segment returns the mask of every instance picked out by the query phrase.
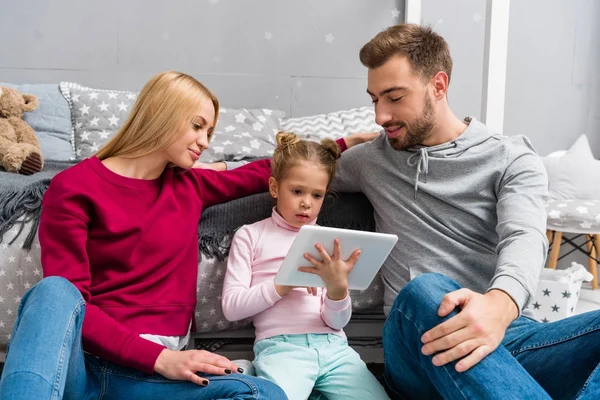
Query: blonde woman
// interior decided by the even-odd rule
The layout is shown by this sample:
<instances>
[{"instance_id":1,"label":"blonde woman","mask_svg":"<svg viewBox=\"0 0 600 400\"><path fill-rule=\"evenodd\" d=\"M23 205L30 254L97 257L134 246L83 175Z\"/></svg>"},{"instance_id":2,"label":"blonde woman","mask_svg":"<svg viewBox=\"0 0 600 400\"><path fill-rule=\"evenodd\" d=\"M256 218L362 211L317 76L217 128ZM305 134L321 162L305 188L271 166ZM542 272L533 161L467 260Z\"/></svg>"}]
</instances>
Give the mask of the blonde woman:
<instances>
[{"instance_id":1,"label":"blonde woman","mask_svg":"<svg viewBox=\"0 0 600 400\"><path fill-rule=\"evenodd\" d=\"M177 72L165 72L155 76L144 86L128 119L116 135L98 154L55 176L44 197L39 231L44 279L28 291L21 301L0 386L0 399L190 399L286 399L285 394L274 384L266 380L240 374L242 370L226 358L205 351L183 350L188 341L196 304L197 250L197 226L203 209L211 205L266 190L270 173L270 159L254 162L232 171L223 172L191 168L208 146L217 120L219 105L215 96L193 77Z\"/></svg>"}]
</instances>

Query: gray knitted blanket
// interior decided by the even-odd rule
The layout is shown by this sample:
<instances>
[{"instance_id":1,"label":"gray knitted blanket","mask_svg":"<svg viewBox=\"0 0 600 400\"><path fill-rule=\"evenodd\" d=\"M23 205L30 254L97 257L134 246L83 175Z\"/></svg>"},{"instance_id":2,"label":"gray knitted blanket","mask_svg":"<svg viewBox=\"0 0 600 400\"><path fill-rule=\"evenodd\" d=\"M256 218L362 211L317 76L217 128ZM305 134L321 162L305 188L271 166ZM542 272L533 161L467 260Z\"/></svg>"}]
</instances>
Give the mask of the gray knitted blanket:
<instances>
[{"instance_id":1,"label":"gray knitted blanket","mask_svg":"<svg viewBox=\"0 0 600 400\"><path fill-rule=\"evenodd\" d=\"M42 198L52 178L58 173L76 163L76 161L53 161L47 160L42 171L28 176L4 171L0 171L0 243L5 233L18 223L20 226L20 231L12 240L9 244L12 244L22 232L26 223L33 221L30 229L24 242L23 248L27 250L30 249L38 229ZM22 221L16 222L23 216L27 216Z\"/></svg>"},{"instance_id":2,"label":"gray knitted blanket","mask_svg":"<svg viewBox=\"0 0 600 400\"><path fill-rule=\"evenodd\" d=\"M261 193L210 207L204 210L199 225L199 248L201 254L223 260L227 257L232 238L238 228L245 224L250 224L271 216L274 204L273 200L268 193ZM317 222L319 225L340 228L370 231L375 231L375 225L372 205L363 193L341 193L327 196Z\"/></svg>"}]
</instances>

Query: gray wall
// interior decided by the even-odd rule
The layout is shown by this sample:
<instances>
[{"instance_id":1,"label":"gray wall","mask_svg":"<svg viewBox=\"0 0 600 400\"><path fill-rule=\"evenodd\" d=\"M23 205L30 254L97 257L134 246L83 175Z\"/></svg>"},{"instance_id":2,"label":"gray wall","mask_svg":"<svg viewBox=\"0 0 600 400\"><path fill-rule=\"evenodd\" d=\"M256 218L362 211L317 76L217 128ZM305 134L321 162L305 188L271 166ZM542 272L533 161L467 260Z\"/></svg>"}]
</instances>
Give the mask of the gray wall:
<instances>
[{"instance_id":1,"label":"gray wall","mask_svg":"<svg viewBox=\"0 0 600 400\"><path fill-rule=\"evenodd\" d=\"M506 134L524 134L529 137L540 154L545 155L556 150L567 149L581 133L587 133L596 157L600 157L600 37L600 0L512 0L510 5L504 130ZM448 40L455 65L449 93L450 104L459 117L470 115L480 118L486 8L486 0L422 0L423 22L431 25Z\"/></svg>"},{"instance_id":2,"label":"gray wall","mask_svg":"<svg viewBox=\"0 0 600 400\"><path fill-rule=\"evenodd\" d=\"M370 100L366 93L366 71L359 61L358 52L361 46L384 27L403 21L404 2L391 0L305 0L301 1L283 0L110 0L98 1L66 0L36 0L26 1L0 0L0 36L4 38L0 58L0 81L40 83L44 82L73 81L92 87L137 90L155 73L169 69L181 70L195 76L215 92L225 107L265 107L282 109L290 116L301 116L370 104Z\"/></svg>"},{"instance_id":3,"label":"gray wall","mask_svg":"<svg viewBox=\"0 0 600 400\"><path fill-rule=\"evenodd\" d=\"M0 35L5 38L0 59L0 80L17 83L75 81L87 86L136 90L154 73L168 69L182 70L195 76L216 92L225 107L266 107L283 109L290 116L302 116L370 104L366 93L366 72L358 59L358 49L383 27L403 21L404 0L252 0L106 0L99 2L75 0L27 1L0 0ZM596 155L600 156L600 26L600 0L512 0L510 10L505 121L505 134L523 133L529 136L540 154L568 148L581 133L587 133ZM431 25L449 41L455 64L449 96L450 102L458 116L480 116L485 23L485 0L422 0L423 22ZM325 41L328 34L334 35L331 42Z\"/></svg>"},{"instance_id":4,"label":"gray wall","mask_svg":"<svg viewBox=\"0 0 600 400\"><path fill-rule=\"evenodd\" d=\"M512 0L510 14L505 114L505 131L512 133L522 133L530 136L539 153L544 155L556 150L568 148L580 134L586 133L596 157L600 157L600 101L599 92L600 48L600 0L536 0L518 1Z\"/></svg>"}]
</instances>

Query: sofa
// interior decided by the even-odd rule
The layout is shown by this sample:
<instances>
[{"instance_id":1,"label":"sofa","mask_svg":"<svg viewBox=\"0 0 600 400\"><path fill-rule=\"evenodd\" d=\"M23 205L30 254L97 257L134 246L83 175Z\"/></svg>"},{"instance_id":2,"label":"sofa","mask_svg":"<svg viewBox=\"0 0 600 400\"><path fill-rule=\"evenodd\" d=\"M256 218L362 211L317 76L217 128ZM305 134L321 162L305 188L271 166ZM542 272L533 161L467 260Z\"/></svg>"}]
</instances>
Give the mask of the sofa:
<instances>
[{"instance_id":1,"label":"sofa","mask_svg":"<svg viewBox=\"0 0 600 400\"><path fill-rule=\"evenodd\" d=\"M0 83L38 97L40 104L37 110L26 114L24 118L38 134L47 169L29 178L16 177L0 170L0 349L4 349L9 341L20 301L27 290L42 278L39 241L36 234L42 195L53 174L93 154L110 139L125 120L137 96L136 92L90 88L70 81L52 84L15 85ZM228 250L232 235L239 226L268 217L273 204L267 193L263 193L208 208L204 211L199 227L199 256L195 318L197 330L192 336L189 347L210 350L234 359L252 359L253 328L250 320L228 322L223 315L220 303ZM201 155L203 162L248 160L272 155L275 145L275 134L280 130L293 131L306 139L317 140L326 137L335 139L353 132L380 130L375 123L372 107L364 107L299 118L286 118L284 111L269 109L232 109L223 103L211 147ZM353 318L345 330L351 344L367 362L382 362L381 332L384 321L381 278L377 275L369 288L363 291L352 291ZM353 229L375 230L371 205L363 195L341 193L327 198L318 224ZM30 200L14 206L17 194L1 186L10 180L15 181L21 192L26 189Z\"/></svg>"}]
</instances>

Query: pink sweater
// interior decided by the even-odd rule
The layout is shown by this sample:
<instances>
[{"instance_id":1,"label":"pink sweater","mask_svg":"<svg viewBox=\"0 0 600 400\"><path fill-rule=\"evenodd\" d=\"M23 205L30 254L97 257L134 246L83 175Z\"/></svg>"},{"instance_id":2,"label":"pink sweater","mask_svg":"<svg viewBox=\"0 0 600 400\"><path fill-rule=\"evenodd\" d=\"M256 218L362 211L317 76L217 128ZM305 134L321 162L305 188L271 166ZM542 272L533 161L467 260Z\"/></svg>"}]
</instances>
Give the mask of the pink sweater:
<instances>
[{"instance_id":1,"label":"pink sweater","mask_svg":"<svg viewBox=\"0 0 600 400\"><path fill-rule=\"evenodd\" d=\"M256 341L283 334L331 333L346 337L342 329L349 321L352 310L349 296L339 302L327 298L326 289L319 289L319 296L309 295L305 289L296 288L285 297L278 296L274 284L274 278L282 262L289 250L297 234L299 229L287 223L274 209L271 217L250 225L246 225L239 229L232 241L224 283L222 305L225 317L232 322L252 316L256 332Z\"/></svg>"},{"instance_id":2,"label":"pink sweater","mask_svg":"<svg viewBox=\"0 0 600 400\"><path fill-rule=\"evenodd\" d=\"M140 337L148 333L164 336L182 336L187 335L196 304L196 281L198 270L198 223L203 209L212 205L266 190L270 169L270 160L256 161L233 171L217 172L212 170L167 168L159 178L152 180L133 179L118 175L105 167L97 157L91 157L57 175L52 181L44 196L39 231L44 276L61 276L72 282L80 291L86 303L82 337L84 350L107 360L152 374L157 357L165 347Z\"/></svg>"}]
</instances>

